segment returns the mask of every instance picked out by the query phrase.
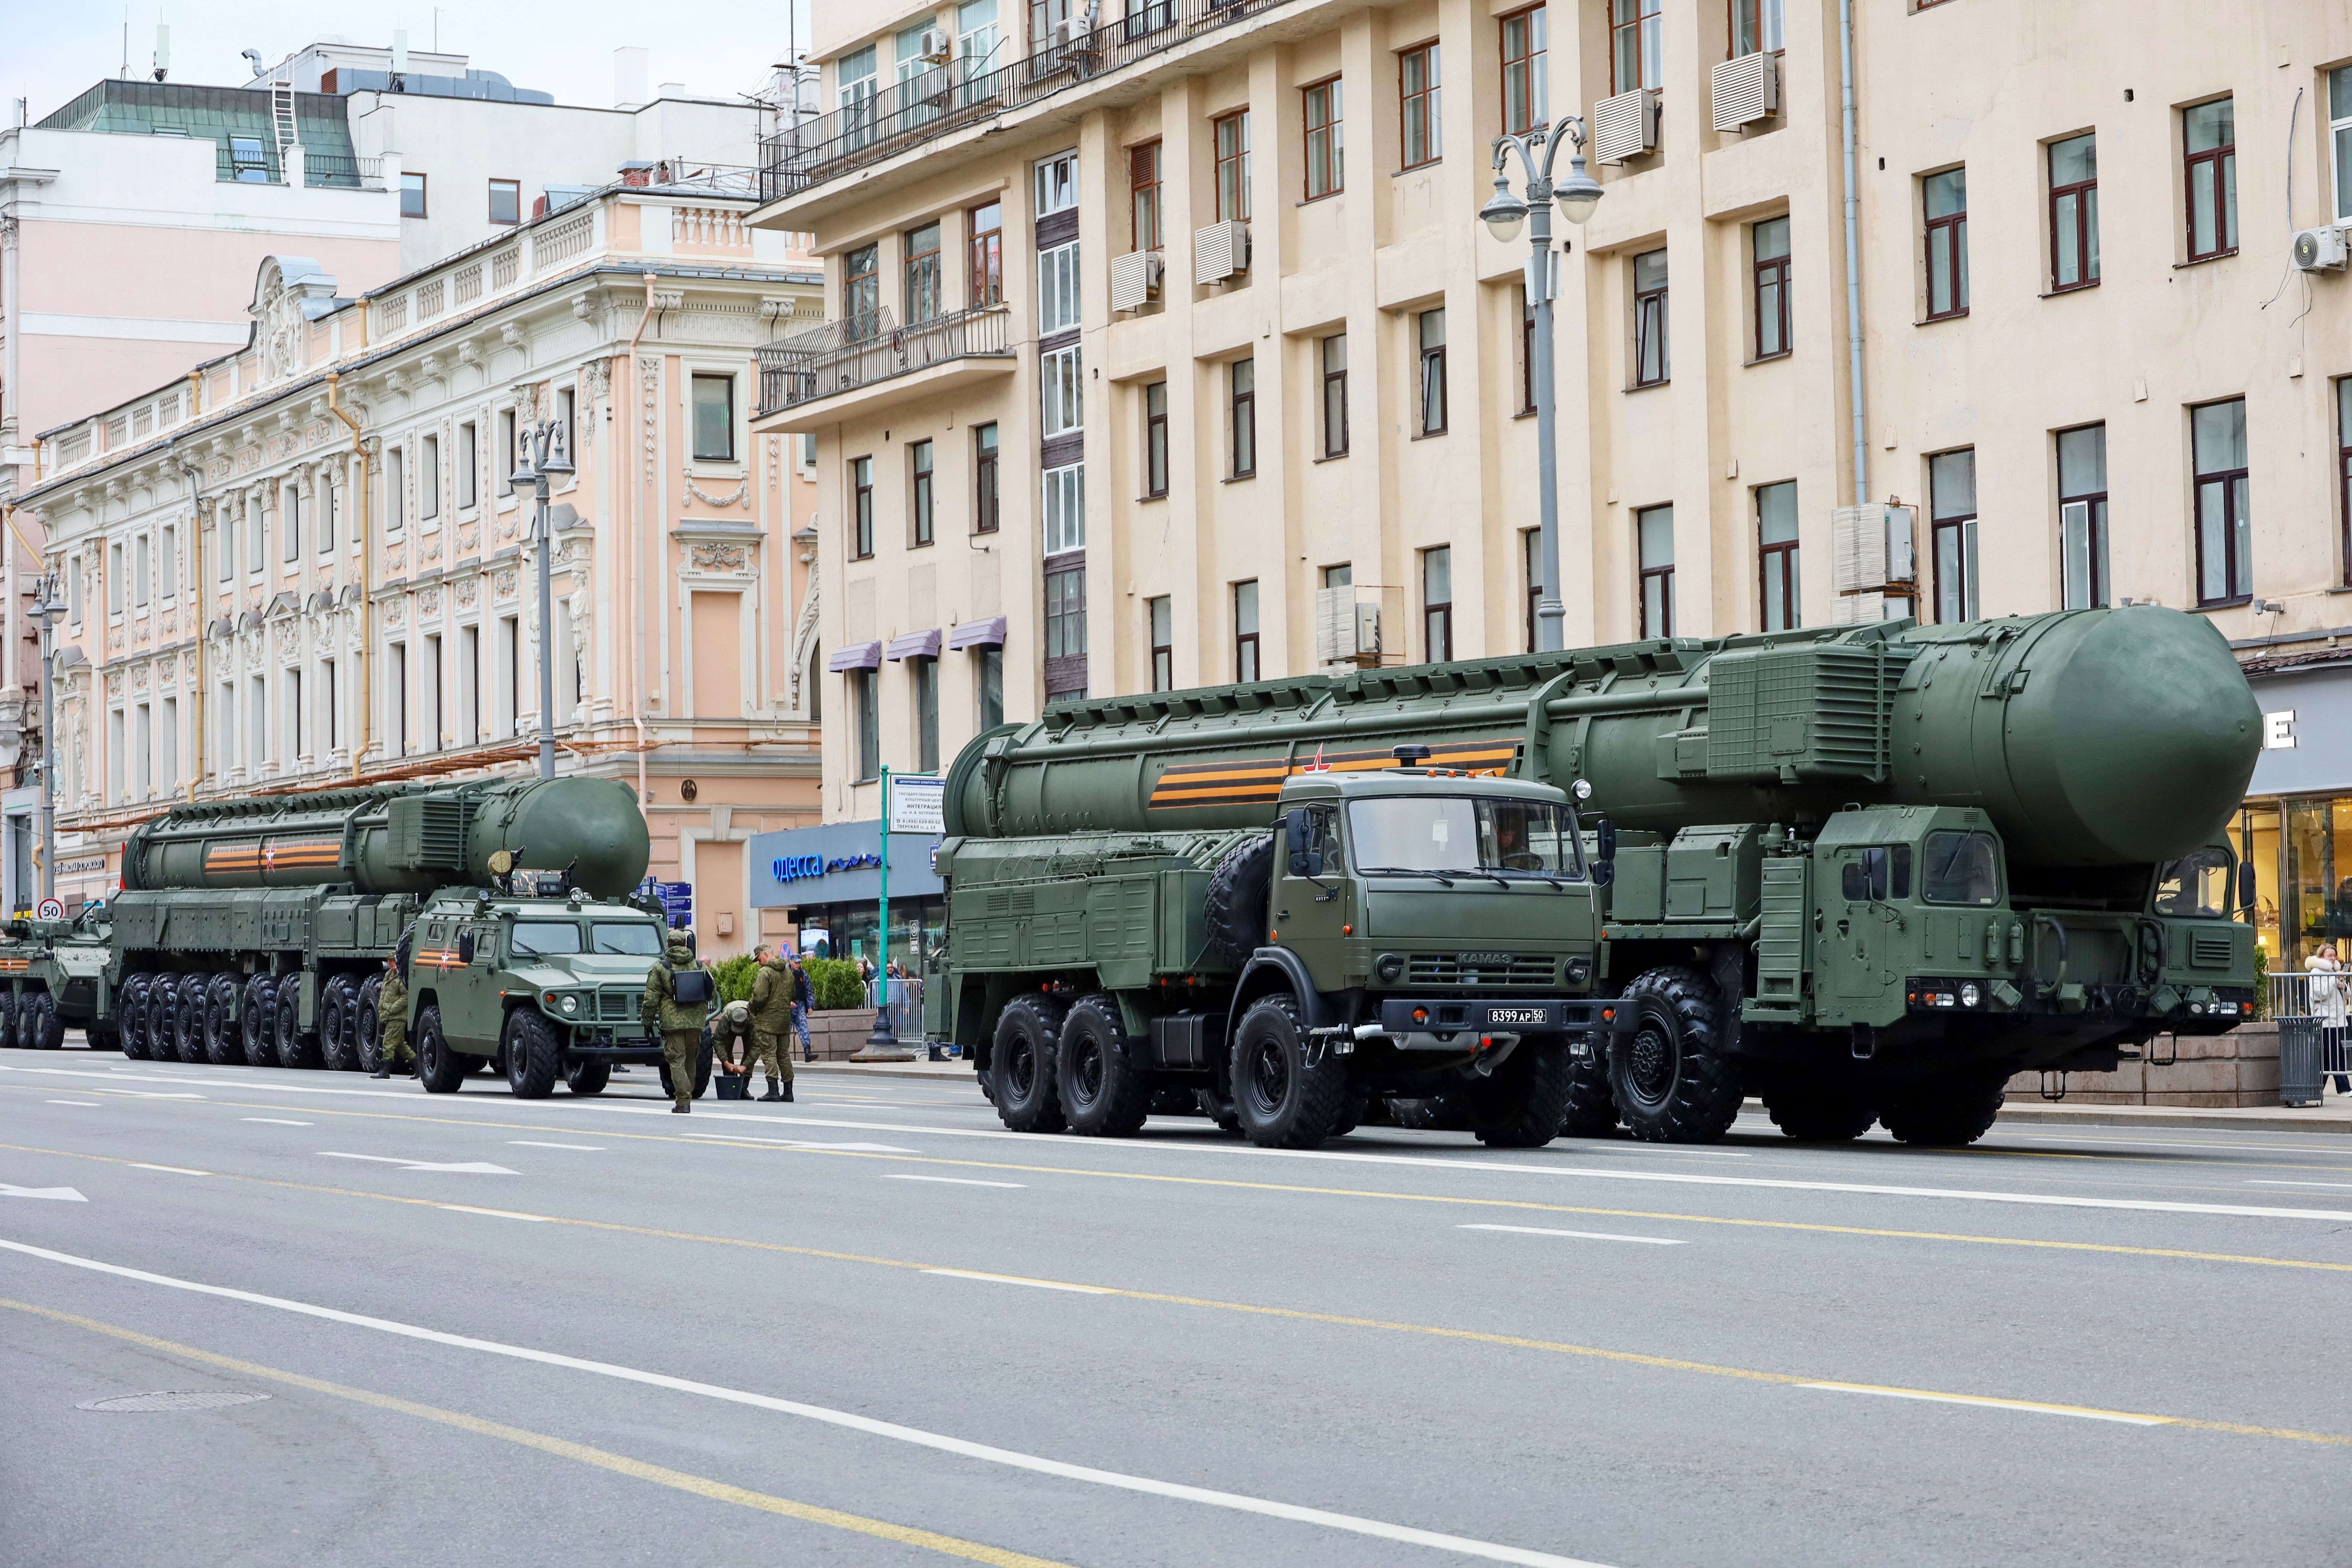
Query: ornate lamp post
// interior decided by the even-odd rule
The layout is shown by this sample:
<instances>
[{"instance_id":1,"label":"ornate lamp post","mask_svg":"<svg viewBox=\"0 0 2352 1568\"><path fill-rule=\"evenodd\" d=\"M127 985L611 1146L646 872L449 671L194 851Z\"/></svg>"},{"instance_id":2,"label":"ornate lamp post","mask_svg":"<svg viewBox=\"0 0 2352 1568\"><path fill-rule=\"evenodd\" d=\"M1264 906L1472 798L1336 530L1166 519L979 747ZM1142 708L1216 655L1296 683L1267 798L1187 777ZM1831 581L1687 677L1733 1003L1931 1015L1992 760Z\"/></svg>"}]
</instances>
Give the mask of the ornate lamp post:
<instances>
[{"instance_id":1,"label":"ornate lamp post","mask_svg":"<svg viewBox=\"0 0 2352 1568\"><path fill-rule=\"evenodd\" d=\"M54 681L55 678L54 627L67 611L59 598L54 572L44 576L34 601L26 611L38 627L42 649L42 721L43 752L39 768L41 782L39 837L41 859L41 896L45 900L55 897L55 822L56 767Z\"/></svg>"},{"instance_id":2,"label":"ornate lamp post","mask_svg":"<svg viewBox=\"0 0 2352 1568\"><path fill-rule=\"evenodd\" d=\"M551 477L571 475L576 471L566 452L566 433L560 421L546 420L518 433L522 460L509 482L532 488L536 504L530 536L536 545L539 612L538 643L540 688L538 777L550 780L555 776L555 745L553 732L554 679L551 648L551 531L550 525L550 484Z\"/></svg>"},{"instance_id":3,"label":"ornate lamp post","mask_svg":"<svg viewBox=\"0 0 2352 1568\"><path fill-rule=\"evenodd\" d=\"M1556 201L1570 222L1581 226L1602 196L1602 187L1588 174L1582 154L1587 128L1581 116L1565 116L1555 125L1497 137L1493 148L1494 195L1479 215L1497 241L1508 244L1530 217L1531 255L1527 268L1527 293L1536 313L1531 354L1539 459L1539 512L1538 561L1542 595L1538 606L1537 642L1538 651L1558 650L1564 647L1558 530L1556 416L1552 303L1557 285L1556 259L1550 250L1552 205ZM1507 172L1508 152L1517 153L1527 193L1524 200L1511 193ZM1574 146L1569 175L1555 184L1551 170L1562 144Z\"/></svg>"}]
</instances>

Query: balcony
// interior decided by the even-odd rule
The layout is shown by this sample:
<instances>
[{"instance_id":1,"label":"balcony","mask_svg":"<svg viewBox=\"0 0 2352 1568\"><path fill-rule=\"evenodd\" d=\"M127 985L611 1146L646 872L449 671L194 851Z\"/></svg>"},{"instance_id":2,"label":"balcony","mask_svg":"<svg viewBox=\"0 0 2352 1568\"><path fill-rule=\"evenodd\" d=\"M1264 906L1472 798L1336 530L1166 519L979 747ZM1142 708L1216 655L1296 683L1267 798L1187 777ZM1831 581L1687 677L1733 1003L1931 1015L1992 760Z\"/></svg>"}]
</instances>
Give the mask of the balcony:
<instances>
[{"instance_id":1,"label":"balcony","mask_svg":"<svg viewBox=\"0 0 2352 1568\"><path fill-rule=\"evenodd\" d=\"M307 187L373 191L383 191L383 158L316 152L295 146L283 157L276 145L257 137L234 136L217 144L216 180L226 183L287 184L289 168L299 168L301 184Z\"/></svg>"},{"instance_id":2,"label":"balcony","mask_svg":"<svg viewBox=\"0 0 2352 1568\"><path fill-rule=\"evenodd\" d=\"M974 71L969 59L943 65L848 104L833 113L782 129L761 141L761 198L773 202L1073 88L1285 4L1286 0L1148 0L1089 32L1062 31L1026 58L993 70Z\"/></svg>"},{"instance_id":3,"label":"balcony","mask_svg":"<svg viewBox=\"0 0 2352 1568\"><path fill-rule=\"evenodd\" d=\"M1002 305L961 310L908 326L896 326L887 307L793 334L760 349L760 391L755 416L769 432L811 428L880 405L951 388L1012 371L1016 359L1007 344L1009 311Z\"/></svg>"}]
</instances>

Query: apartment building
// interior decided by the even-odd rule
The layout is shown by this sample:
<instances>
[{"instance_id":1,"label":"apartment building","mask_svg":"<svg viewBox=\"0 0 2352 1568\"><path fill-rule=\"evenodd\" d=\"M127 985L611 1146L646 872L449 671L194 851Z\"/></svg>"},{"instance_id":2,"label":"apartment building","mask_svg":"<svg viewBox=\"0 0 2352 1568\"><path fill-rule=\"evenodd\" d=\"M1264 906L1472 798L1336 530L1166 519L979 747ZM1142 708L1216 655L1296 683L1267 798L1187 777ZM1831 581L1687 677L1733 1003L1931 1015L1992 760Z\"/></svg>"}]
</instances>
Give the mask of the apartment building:
<instances>
[{"instance_id":1,"label":"apartment building","mask_svg":"<svg viewBox=\"0 0 2352 1568\"><path fill-rule=\"evenodd\" d=\"M814 490L785 440L750 432L756 343L817 304L817 279L742 223L753 201L719 184L622 184L377 288L343 294L313 261L274 256L259 268L247 344L122 405L41 434L43 482L21 498L67 611L58 630L59 893L68 903L107 896L127 832L171 804L384 780L531 772L540 717L536 542L530 487L511 483L534 427L562 430L577 472L555 480L549 513L556 733L562 768L635 784L653 832L655 877L692 884L707 953L746 952L760 934L742 854L751 832L813 819L816 802L813 693L802 677L816 628L808 570Z\"/></svg>"},{"instance_id":2,"label":"apartment building","mask_svg":"<svg viewBox=\"0 0 2352 1568\"><path fill-rule=\"evenodd\" d=\"M2352 830L2352 750L2318 741L2352 722L2352 682L2331 663L2352 574L2352 283L2341 264L2352 174L2352 3L2264 0L2221 26L2186 3L1873 0L1853 5L1851 48L1832 0L1156 0L853 5L817 4L826 115L771 140L759 223L813 232L826 267L830 328L768 351L759 426L813 435L821 503L827 816L869 816L878 766L925 767L993 720L1032 717L1047 700L1522 650L1532 646L1537 473L1524 240L1504 245L1480 226L1497 135L1580 121L1604 196L1583 226L1564 224L1557 317L1561 547L1569 642L1702 636L1908 614L1946 621L2148 601L2207 615L2268 691L2292 673L2243 833L2264 869L2267 942L2287 957L2352 914L2334 894L2334 813Z\"/></svg>"}]
</instances>

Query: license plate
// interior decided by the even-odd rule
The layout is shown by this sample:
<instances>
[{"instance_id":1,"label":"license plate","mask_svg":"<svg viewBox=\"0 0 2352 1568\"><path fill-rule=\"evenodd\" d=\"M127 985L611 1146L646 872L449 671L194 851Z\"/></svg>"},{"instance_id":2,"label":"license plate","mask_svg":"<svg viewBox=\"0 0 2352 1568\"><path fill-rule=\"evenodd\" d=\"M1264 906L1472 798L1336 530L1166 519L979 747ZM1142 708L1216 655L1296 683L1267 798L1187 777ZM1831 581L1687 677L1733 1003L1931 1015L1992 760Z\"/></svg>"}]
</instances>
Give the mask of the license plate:
<instances>
[{"instance_id":1,"label":"license plate","mask_svg":"<svg viewBox=\"0 0 2352 1568\"><path fill-rule=\"evenodd\" d=\"M1490 1026L1507 1025L1528 1025L1540 1026L1549 1022L1549 1009L1538 1007L1496 1007L1489 1010L1488 1022Z\"/></svg>"}]
</instances>

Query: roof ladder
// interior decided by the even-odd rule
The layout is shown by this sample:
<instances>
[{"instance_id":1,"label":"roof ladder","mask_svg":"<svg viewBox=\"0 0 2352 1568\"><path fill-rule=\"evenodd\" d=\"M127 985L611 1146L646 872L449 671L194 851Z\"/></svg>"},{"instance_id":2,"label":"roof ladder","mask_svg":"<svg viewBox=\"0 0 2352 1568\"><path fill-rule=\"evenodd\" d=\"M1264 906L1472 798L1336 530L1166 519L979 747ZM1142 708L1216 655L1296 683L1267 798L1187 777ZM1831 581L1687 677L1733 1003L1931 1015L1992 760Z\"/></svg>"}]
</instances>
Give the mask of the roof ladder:
<instances>
[{"instance_id":1,"label":"roof ladder","mask_svg":"<svg viewBox=\"0 0 2352 1568\"><path fill-rule=\"evenodd\" d=\"M294 89L289 81L273 81L270 86L272 114L277 147L281 154L298 142L294 103Z\"/></svg>"}]
</instances>

